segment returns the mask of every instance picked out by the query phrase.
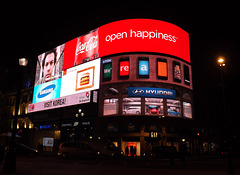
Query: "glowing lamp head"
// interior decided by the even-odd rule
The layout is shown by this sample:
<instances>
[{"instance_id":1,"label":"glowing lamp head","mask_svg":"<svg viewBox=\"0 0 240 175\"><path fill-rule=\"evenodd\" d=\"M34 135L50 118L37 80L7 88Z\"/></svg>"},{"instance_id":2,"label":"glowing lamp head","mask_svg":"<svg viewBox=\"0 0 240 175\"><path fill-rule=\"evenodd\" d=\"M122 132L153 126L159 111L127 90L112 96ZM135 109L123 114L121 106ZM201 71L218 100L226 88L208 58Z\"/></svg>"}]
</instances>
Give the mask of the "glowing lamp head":
<instances>
[{"instance_id":1,"label":"glowing lamp head","mask_svg":"<svg viewBox=\"0 0 240 175\"><path fill-rule=\"evenodd\" d=\"M27 66L28 62L28 59L24 58L20 58L19 61L19 65L22 66Z\"/></svg>"},{"instance_id":2,"label":"glowing lamp head","mask_svg":"<svg viewBox=\"0 0 240 175\"><path fill-rule=\"evenodd\" d=\"M219 57L217 61L220 66L225 66L225 61L224 57Z\"/></svg>"}]
</instances>

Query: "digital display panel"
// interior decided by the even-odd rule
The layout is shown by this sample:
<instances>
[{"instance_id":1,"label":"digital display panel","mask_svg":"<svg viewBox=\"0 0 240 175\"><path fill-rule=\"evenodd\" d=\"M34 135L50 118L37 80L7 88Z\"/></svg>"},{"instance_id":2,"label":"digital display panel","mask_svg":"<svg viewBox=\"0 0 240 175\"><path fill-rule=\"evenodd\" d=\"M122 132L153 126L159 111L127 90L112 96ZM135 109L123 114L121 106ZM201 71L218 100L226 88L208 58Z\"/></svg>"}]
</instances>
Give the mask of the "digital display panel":
<instances>
[{"instance_id":1,"label":"digital display panel","mask_svg":"<svg viewBox=\"0 0 240 175\"><path fill-rule=\"evenodd\" d=\"M103 81L107 81L111 80L112 76L112 59L105 59L107 60L103 60Z\"/></svg>"},{"instance_id":2,"label":"digital display panel","mask_svg":"<svg viewBox=\"0 0 240 175\"><path fill-rule=\"evenodd\" d=\"M62 67L63 61L64 49L65 45L63 44L38 56L37 66L36 67L35 82L35 86L38 85L42 84L61 78L62 74Z\"/></svg>"},{"instance_id":3,"label":"digital display panel","mask_svg":"<svg viewBox=\"0 0 240 175\"><path fill-rule=\"evenodd\" d=\"M104 74L103 75L104 80L111 80L112 72L112 63L106 63L108 64L104 64L103 69Z\"/></svg>"},{"instance_id":4,"label":"digital display panel","mask_svg":"<svg viewBox=\"0 0 240 175\"><path fill-rule=\"evenodd\" d=\"M100 77L100 59L97 59L68 69L64 72L62 76L61 93L60 95L61 97L91 90L99 89Z\"/></svg>"},{"instance_id":5,"label":"digital display panel","mask_svg":"<svg viewBox=\"0 0 240 175\"><path fill-rule=\"evenodd\" d=\"M179 62L173 61L173 78L175 82L177 82L181 83L181 66Z\"/></svg>"},{"instance_id":6,"label":"digital display panel","mask_svg":"<svg viewBox=\"0 0 240 175\"><path fill-rule=\"evenodd\" d=\"M72 40L65 43L64 57L63 62L63 70L67 69L80 64L93 60L98 58L99 45L98 38L98 29L94 30L85 35L81 36L78 37Z\"/></svg>"},{"instance_id":7,"label":"digital display panel","mask_svg":"<svg viewBox=\"0 0 240 175\"><path fill-rule=\"evenodd\" d=\"M184 65L184 82L186 85L190 85L190 81L189 68L188 66Z\"/></svg>"},{"instance_id":8,"label":"digital display panel","mask_svg":"<svg viewBox=\"0 0 240 175\"><path fill-rule=\"evenodd\" d=\"M158 79L167 80L168 78L167 64L167 60L165 59L158 58L157 61L157 75Z\"/></svg>"},{"instance_id":9,"label":"digital display panel","mask_svg":"<svg viewBox=\"0 0 240 175\"><path fill-rule=\"evenodd\" d=\"M129 78L129 72L130 68L129 63L129 58L121 58L119 61L119 75L120 79L125 79Z\"/></svg>"},{"instance_id":10,"label":"digital display panel","mask_svg":"<svg viewBox=\"0 0 240 175\"><path fill-rule=\"evenodd\" d=\"M95 60L84 63L62 71L60 78L51 80L41 84L36 83L34 87L33 99L33 103L28 106L28 112L33 112L62 107L90 102L90 91L92 90L99 89L100 79L100 68L101 58Z\"/></svg>"},{"instance_id":11,"label":"digital display panel","mask_svg":"<svg viewBox=\"0 0 240 175\"><path fill-rule=\"evenodd\" d=\"M189 36L187 32L175 25L170 23L158 20L148 19L128 19L110 23L102 26L98 28L99 38L99 57L120 53L127 52L148 52L161 53L175 56L180 58L190 63Z\"/></svg>"},{"instance_id":12,"label":"digital display panel","mask_svg":"<svg viewBox=\"0 0 240 175\"><path fill-rule=\"evenodd\" d=\"M139 78L149 78L149 58L140 57L138 60L138 74Z\"/></svg>"},{"instance_id":13,"label":"digital display panel","mask_svg":"<svg viewBox=\"0 0 240 175\"><path fill-rule=\"evenodd\" d=\"M36 85L34 88L33 99L33 103L41 102L44 101L53 99L58 98L60 97L61 83L61 78L58 78L60 79L50 81L43 84Z\"/></svg>"}]
</instances>

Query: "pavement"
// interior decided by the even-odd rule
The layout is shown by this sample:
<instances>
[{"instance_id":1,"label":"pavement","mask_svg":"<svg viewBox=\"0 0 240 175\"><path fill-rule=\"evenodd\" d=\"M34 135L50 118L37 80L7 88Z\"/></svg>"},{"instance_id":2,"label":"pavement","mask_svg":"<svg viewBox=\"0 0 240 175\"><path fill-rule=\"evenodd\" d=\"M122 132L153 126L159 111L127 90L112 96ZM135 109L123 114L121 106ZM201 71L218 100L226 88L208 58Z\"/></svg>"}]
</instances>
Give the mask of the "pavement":
<instances>
[{"instance_id":1,"label":"pavement","mask_svg":"<svg viewBox=\"0 0 240 175\"><path fill-rule=\"evenodd\" d=\"M228 171L228 161L215 158L205 158L199 159L187 158L185 162L185 167L183 166L182 161L178 159L174 160L174 164L170 166L170 160L166 159L162 159L158 160L154 159L149 159L149 160L137 158L132 159L130 158L125 158L120 160L108 159L69 159L65 160L58 158L54 155L50 155L44 154L33 158L27 157L17 157L16 168L16 173L7 173L3 172L3 164L0 164L0 174L27 175L77 175L81 174L86 175L111 175L144 174L153 175L158 174L177 175L181 174L188 175L226 175L230 174ZM236 159L236 157L233 161L233 174L240 175L240 158Z\"/></svg>"}]
</instances>

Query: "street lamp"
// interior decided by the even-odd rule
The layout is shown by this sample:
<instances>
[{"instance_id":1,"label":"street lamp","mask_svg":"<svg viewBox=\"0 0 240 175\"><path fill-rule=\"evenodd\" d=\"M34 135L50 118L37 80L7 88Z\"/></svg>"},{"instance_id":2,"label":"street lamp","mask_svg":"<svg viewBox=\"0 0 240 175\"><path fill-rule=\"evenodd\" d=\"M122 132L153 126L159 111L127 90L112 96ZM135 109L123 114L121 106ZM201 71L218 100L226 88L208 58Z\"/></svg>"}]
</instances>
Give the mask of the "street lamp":
<instances>
[{"instance_id":1,"label":"street lamp","mask_svg":"<svg viewBox=\"0 0 240 175\"><path fill-rule=\"evenodd\" d=\"M19 61L19 65L22 66L27 66L28 62L28 59L24 58L20 58Z\"/></svg>"},{"instance_id":2,"label":"street lamp","mask_svg":"<svg viewBox=\"0 0 240 175\"><path fill-rule=\"evenodd\" d=\"M228 119L226 115L225 117L226 113L226 109L225 94L225 90L224 85L225 87L224 76L224 68L225 70L226 63L225 63L226 61L224 57L220 56L221 57L218 57L217 61L220 67L221 75L221 80L222 92L223 108L223 113L225 120L227 120L225 123L225 127L229 127L227 126L228 124Z\"/></svg>"},{"instance_id":3,"label":"street lamp","mask_svg":"<svg viewBox=\"0 0 240 175\"><path fill-rule=\"evenodd\" d=\"M225 58L220 56L217 61L220 67L224 67L225 65Z\"/></svg>"},{"instance_id":4,"label":"street lamp","mask_svg":"<svg viewBox=\"0 0 240 175\"><path fill-rule=\"evenodd\" d=\"M9 150L6 155L4 166L3 168L4 172L16 172L16 146L15 142L17 130L17 126L19 106L20 104L21 87L23 76L23 68L28 65L28 60L25 58L20 58L18 61L19 65L17 71L17 76L16 74L17 79L16 84L16 91L17 91L16 95L15 112L15 116L13 116L13 125L12 134L9 146Z\"/></svg>"}]
</instances>

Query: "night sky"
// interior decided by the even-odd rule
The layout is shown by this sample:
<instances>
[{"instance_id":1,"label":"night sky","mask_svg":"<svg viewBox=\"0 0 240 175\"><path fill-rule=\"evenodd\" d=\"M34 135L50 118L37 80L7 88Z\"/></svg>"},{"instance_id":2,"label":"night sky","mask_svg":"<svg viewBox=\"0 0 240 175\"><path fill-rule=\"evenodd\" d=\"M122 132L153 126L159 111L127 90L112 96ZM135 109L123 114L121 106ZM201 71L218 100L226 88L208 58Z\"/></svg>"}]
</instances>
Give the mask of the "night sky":
<instances>
[{"instance_id":1,"label":"night sky","mask_svg":"<svg viewBox=\"0 0 240 175\"><path fill-rule=\"evenodd\" d=\"M240 32L238 5L224 2L212 3L204 3L192 2L192 4L184 4L183 2L171 3L155 1L148 1L148 3L142 3L138 2L132 3L124 3L112 5L94 4L94 2L78 6L75 4L35 4L15 4L14 8L11 3L2 9L1 13L1 40L4 45L1 49L1 63L8 70L0 74L8 76L8 80L13 80L15 63L18 58L24 56L28 58L30 63L27 72L35 74L35 68L37 56L42 53L89 31L107 23L122 19L137 18L148 18L161 20L172 23L180 27L189 33L190 41L190 52L192 64L194 89L194 108L195 116L201 122L214 126L223 123L222 106L222 98L220 70L216 61L218 56L223 56L226 58L225 83L225 90L227 109L227 114L236 128L238 124L239 110L238 102L240 98L237 83L240 75L238 66L240 62L238 57L239 43L239 30ZM6 87L0 86L5 90L10 90L14 85L13 81L8 81L3 77ZM26 75L31 79L35 75Z\"/></svg>"}]
</instances>

